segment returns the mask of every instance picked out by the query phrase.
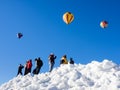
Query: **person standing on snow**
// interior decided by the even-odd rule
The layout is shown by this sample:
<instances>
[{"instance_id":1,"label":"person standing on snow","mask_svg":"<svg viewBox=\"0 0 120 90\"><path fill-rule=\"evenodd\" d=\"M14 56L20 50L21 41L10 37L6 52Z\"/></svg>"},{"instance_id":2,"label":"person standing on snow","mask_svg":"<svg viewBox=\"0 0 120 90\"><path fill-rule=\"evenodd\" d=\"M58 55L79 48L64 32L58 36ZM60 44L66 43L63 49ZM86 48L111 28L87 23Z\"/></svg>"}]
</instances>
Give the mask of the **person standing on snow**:
<instances>
[{"instance_id":1,"label":"person standing on snow","mask_svg":"<svg viewBox=\"0 0 120 90\"><path fill-rule=\"evenodd\" d=\"M32 60L30 59L27 64L27 69L28 73L31 73L32 65Z\"/></svg>"},{"instance_id":2,"label":"person standing on snow","mask_svg":"<svg viewBox=\"0 0 120 90\"><path fill-rule=\"evenodd\" d=\"M51 72L54 66L56 57L53 53L51 53L48 58L49 60L49 72Z\"/></svg>"},{"instance_id":3,"label":"person standing on snow","mask_svg":"<svg viewBox=\"0 0 120 90\"><path fill-rule=\"evenodd\" d=\"M18 70L17 77L20 73L22 76L22 70L24 67L21 63L18 68Z\"/></svg>"},{"instance_id":4,"label":"person standing on snow","mask_svg":"<svg viewBox=\"0 0 120 90\"><path fill-rule=\"evenodd\" d=\"M67 57L65 54L64 56L62 56L60 63L61 64L68 64Z\"/></svg>"},{"instance_id":5,"label":"person standing on snow","mask_svg":"<svg viewBox=\"0 0 120 90\"><path fill-rule=\"evenodd\" d=\"M43 66L43 62L40 58L40 56L37 60L37 58L35 59L36 67L33 71L33 74L38 74L39 73L42 66Z\"/></svg>"},{"instance_id":6,"label":"person standing on snow","mask_svg":"<svg viewBox=\"0 0 120 90\"><path fill-rule=\"evenodd\" d=\"M25 66L25 70L24 75L29 74L27 73L31 73L32 64L32 60L31 59L27 61Z\"/></svg>"},{"instance_id":7,"label":"person standing on snow","mask_svg":"<svg viewBox=\"0 0 120 90\"><path fill-rule=\"evenodd\" d=\"M69 61L70 64L74 64L74 62L73 58L70 58L70 63Z\"/></svg>"},{"instance_id":8,"label":"person standing on snow","mask_svg":"<svg viewBox=\"0 0 120 90\"><path fill-rule=\"evenodd\" d=\"M24 75L26 75L28 73L27 68L28 61L26 61L26 64L24 66Z\"/></svg>"}]
</instances>

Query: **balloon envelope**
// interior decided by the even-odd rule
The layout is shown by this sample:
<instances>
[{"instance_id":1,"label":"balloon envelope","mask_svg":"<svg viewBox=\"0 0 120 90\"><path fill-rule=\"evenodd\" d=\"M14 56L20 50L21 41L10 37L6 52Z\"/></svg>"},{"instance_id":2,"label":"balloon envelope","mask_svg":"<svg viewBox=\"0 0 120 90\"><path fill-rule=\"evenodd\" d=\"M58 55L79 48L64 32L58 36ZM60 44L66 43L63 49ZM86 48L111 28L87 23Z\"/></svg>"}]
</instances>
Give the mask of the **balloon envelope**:
<instances>
[{"instance_id":1,"label":"balloon envelope","mask_svg":"<svg viewBox=\"0 0 120 90\"><path fill-rule=\"evenodd\" d=\"M63 20L66 24L70 24L74 19L74 17L72 13L70 12L66 12L63 16Z\"/></svg>"},{"instance_id":2,"label":"balloon envelope","mask_svg":"<svg viewBox=\"0 0 120 90\"><path fill-rule=\"evenodd\" d=\"M101 23L100 21L100 25L102 28L106 28L108 26L108 22L106 21L102 21Z\"/></svg>"},{"instance_id":3,"label":"balloon envelope","mask_svg":"<svg viewBox=\"0 0 120 90\"><path fill-rule=\"evenodd\" d=\"M20 39L23 35L22 33L17 33L17 37Z\"/></svg>"}]
</instances>

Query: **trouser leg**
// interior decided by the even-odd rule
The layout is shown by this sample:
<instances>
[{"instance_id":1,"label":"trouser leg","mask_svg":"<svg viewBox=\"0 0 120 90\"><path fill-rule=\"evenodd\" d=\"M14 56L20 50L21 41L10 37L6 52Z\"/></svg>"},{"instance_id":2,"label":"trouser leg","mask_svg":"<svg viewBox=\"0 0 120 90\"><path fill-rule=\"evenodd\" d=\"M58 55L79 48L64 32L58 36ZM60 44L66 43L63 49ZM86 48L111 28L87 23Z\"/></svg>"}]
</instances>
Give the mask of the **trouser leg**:
<instances>
[{"instance_id":1,"label":"trouser leg","mask_svg":"<svg viewBox=\"0 0 120 90\"><path fill-rule=\"evenodd\" d=\"M50 68L49 72L51 72L53 68L54 64L55 63L50 63Z\"/></svg>"}]
</instances>

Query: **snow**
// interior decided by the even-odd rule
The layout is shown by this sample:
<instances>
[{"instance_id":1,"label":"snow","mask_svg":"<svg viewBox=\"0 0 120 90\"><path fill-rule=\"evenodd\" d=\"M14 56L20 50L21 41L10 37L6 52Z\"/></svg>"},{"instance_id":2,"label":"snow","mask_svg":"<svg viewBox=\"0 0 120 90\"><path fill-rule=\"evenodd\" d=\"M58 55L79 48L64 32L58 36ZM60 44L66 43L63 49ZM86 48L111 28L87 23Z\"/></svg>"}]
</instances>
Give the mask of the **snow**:
<instances>
[{"instance_id":1,"label":"snow","mask_svg":"<svg viewBox=\"0 0 120 90\"><path fill-rule=\"evenodd\" d=\"M94 61L85 65L79 64L70 65L72 64L63 65L59 66L61 67L54 68L52 72L51 73L47 72L45 73L41 73L37 75L32 76L31 74L24 76L18 75L20 76L15 77L7 82L3 84L0 86L0 90L120 90L120 66L116 64L111 61L107 60L103 60L102 62Z\"/></svg>"}]
</instances>

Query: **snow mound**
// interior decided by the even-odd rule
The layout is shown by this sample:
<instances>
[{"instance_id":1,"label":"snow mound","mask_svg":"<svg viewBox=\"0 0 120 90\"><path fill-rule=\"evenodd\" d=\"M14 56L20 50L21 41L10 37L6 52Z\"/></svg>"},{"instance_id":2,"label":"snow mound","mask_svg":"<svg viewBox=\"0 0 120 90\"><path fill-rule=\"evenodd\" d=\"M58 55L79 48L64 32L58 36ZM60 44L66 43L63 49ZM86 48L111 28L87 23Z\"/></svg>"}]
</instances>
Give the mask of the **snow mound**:
<instances>
[{"instance_id":1,"label":"snow mound","mask_svg":"<svg viewBox=\"0 0 120 90\"><path fill-rule=\"evenodd\" d=\"M56 68L55 67L51 73L48 72L44 73L43 73L33 76L32 76L29 74L25 76L20 76L15 77L6 83L5 83L0 86L0 90L120 90L120 66L116 64L111 61L107 60L105 60L102 62L92 61L92 62L86 65L79 64L69 65L71 64L63 65L59 66L61 67Z\"/></svg>"}]
</instances>

